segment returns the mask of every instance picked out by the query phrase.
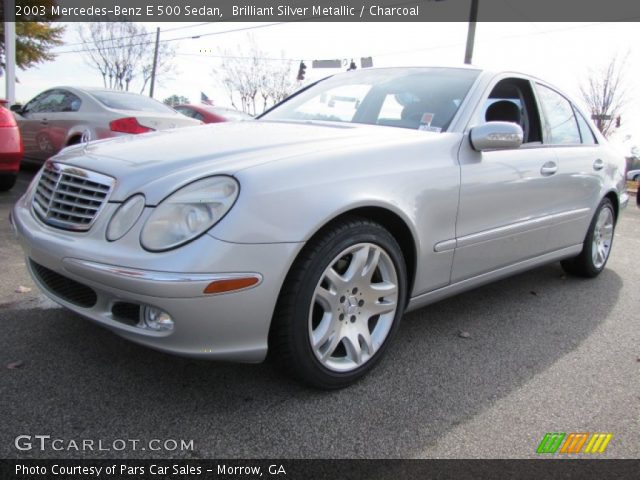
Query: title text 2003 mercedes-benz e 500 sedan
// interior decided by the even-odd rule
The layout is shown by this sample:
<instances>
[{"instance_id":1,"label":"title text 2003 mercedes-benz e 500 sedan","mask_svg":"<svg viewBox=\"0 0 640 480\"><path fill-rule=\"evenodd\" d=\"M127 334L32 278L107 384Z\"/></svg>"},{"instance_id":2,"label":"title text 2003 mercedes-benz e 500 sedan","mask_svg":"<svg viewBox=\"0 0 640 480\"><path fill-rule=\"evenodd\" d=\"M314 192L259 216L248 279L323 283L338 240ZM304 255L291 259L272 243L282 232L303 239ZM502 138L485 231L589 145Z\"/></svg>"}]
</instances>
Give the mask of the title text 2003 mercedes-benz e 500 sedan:
<instances>
[{"instance_id":1,"label":"title text 2003 mercedes-benz e 500 sedan","mask_svg":"<svg viewBox=\"0 0 640 480\"><path fill-rule=\"evenodd\" d=\"M627 202L622 161L572 101L545 82L519 74L440 68L389 68L343 73L310 85L254 121L185 128L70 147L49 160L12 211L12 220L36 284L55 301L131 340L167 352L196 357L252 362L264 360L268 349L298 378L322 389L347 386L370 370L388 347L404 312L487 282L548 262L561 260L567 272L593 277L602 271L610 253L617 217Z\"/></svg>"}]
</instances>

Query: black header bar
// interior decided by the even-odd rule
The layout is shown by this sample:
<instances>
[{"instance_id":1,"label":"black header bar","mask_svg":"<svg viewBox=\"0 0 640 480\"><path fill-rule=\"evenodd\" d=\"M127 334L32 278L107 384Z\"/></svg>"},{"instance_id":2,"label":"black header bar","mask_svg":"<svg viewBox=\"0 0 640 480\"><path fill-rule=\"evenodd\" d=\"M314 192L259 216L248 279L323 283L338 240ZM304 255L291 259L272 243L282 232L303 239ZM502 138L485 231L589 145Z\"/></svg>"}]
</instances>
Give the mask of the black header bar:
<instances>
[{"instance_id":1,"label":"black header bar","mask_svg":"<svg viewBox=\"0 0 640 480\"><path fill-rule=\"evenodd\" d=\"M157 22L274 22L315 21L388 22L444 22L469 20L471 0L126 0L15 0L15 12L7 12L7 20L30 21L40 21L45 20L67 22L108 21ZM540 22L547 21L640 21L640 2L632 0L479 0L478 21Z\"/></svg>"}]
</instances>

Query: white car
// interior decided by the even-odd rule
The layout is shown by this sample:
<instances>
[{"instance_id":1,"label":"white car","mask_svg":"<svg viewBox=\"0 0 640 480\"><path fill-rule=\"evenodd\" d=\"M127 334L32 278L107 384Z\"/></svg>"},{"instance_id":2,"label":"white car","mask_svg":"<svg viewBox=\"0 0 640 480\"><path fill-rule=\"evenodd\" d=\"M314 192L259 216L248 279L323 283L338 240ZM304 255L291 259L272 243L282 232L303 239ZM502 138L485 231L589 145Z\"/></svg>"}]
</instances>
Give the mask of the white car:
<instances>
[{"instance_id":1,"label":"white car","mask_svg":"<svg viewBox=\"0 0 640 480\"><path fill-rule=\"evenodd\" d=\"M634 170L629 170L627 173L627 180L632 181L640 181L640 169L636 169Z\"/></svg>"}]
</instances>

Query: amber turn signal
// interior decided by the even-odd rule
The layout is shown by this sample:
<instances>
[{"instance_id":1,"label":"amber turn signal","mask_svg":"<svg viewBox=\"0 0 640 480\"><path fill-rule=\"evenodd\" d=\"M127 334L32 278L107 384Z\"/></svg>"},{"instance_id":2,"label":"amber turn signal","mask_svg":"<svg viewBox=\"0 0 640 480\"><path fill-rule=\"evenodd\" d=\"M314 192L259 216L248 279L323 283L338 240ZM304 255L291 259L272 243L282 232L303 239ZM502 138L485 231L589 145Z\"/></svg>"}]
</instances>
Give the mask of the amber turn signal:
<instances>
[{"instance_id":1,"label":"amber turn signal","mask_svg":"<svg viewBox=\"0 0 640 480\"><path fill-rule=\"evenodd\" d=\"M258 283L259 279L255 277L244 277L238 278L220 280L216 280L212 282L205 288L203 293L208 294L215 294L229 292L248 288Z\"/></svg>"}]
</instances>

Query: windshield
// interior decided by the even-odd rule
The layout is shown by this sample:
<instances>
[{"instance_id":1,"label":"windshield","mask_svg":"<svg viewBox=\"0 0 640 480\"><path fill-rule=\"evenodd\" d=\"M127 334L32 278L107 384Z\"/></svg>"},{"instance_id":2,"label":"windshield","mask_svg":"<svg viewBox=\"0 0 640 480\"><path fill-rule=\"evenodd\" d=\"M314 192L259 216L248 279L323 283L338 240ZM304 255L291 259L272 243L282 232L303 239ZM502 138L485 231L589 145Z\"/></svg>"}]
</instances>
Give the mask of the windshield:
<instances>
[{"instance_id":1,"label":"windshield","mask_svg":"<svg viewBox=\"0 0 640 480\"><path fill-rule=\"evenodd\" d=\"M173 114L177 113L173 109L160 102L144 96L132 93L104 91L90 91L89 93L102 104L107 107L112 109L147 112Z\"/></svg>"},{"instance_id":2,"label":"windshield","mask_svg":"<svg viewBox=\"0 0 640 480\"><path fill-rule=\"evenodd\" d=\"M276 107L260 118L268 120L312 120L371 124L438 132L446 130L457 110L479 73L477 70L448 68L391 68L376 70L363 70L337 75L321 81Z\"/></svg>"}]
</instances>

